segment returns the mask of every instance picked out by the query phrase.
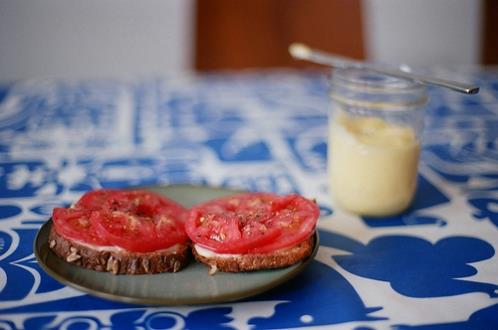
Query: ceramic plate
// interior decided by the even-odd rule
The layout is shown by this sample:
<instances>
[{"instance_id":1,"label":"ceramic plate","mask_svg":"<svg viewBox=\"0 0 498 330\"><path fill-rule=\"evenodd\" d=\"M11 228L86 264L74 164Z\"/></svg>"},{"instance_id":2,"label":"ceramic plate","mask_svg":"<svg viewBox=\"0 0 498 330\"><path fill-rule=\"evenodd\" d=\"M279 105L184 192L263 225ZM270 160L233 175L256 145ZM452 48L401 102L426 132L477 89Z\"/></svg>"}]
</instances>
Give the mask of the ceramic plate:
<instances>
[{"instance_id":1,"label":"ceramic plate","mask_svg":"<svg viewBox=\"0 0 498 330\"><path fill-rule=\"evenodd\" d=\"M34 243L34 252L39 263L48 274L60 282L92 295L111 300L139 304L171 305L217 303L236 300L259 294L285 282L297 275L314 257L318 249L318 236L315 236L315 246L312 254L308 259L286 268L242 273L225 273L219 272L212 276L208 275L208 267L194 261L178 273L167 273L148 275L114 275L110 273L87 270L72 265L58 258L48 247L48 237L52 223L50 219L40 229ZM185 185L173 185L169 186L152 186L142 187L162 194L188 207L205 200L237 193L237 191L227 189Z\"/></svg>"}]
</instances>

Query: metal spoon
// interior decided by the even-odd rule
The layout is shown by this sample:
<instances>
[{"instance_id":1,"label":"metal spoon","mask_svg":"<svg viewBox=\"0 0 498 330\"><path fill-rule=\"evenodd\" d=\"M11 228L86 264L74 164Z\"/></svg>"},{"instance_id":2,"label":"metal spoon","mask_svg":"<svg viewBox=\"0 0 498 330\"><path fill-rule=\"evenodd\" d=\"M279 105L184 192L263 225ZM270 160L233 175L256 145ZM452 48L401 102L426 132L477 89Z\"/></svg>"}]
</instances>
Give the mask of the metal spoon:
<instances>
[{"instance_id":1,"label":"metal spoon","mask_svg":"<svg viewBox=\"0 0 498 330\"><path fill-rule=\"evenodd\" d=\"M479 87L470 85L463 83L415 73L404 71L397 69L391 69L377 66L377 65L355 60L349 58L331 54L318 50L313 49L301 43L294 43L289 46L289 51L292 56L297 59L310 61L311 62L339 68L359 68L368 70L374 72L391 76L443 87L459 92L467 94L477 94L479 91Z\"/></svg>"}]
</instances>

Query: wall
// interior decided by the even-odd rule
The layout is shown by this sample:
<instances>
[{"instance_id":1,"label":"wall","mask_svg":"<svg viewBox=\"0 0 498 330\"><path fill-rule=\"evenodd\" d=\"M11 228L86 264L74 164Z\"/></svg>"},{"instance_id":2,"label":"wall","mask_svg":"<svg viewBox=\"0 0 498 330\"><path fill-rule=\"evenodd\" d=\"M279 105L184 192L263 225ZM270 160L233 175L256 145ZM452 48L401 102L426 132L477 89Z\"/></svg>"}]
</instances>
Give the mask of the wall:
<instances>
[{"instance_id":1,"label":"wall","mask_svg":"<svg viewBox=\"0 0 498 330\"><path fill-rule=\"evenodd\" d=\"M42 76L79 77L77 78L119 76L132 74L153 75L193 68L193 52L195 24L195 0L0 0L0 81ZM363 0L364 26L367 54L372 60L420 65L478 64L480 54L481 0ZM335 32L324 29L321 33L328 34Z\"/></svg>"},{"instance_id":2,"label":"wall","mask_svg":"<svg viewBox=\"0 0 498 330\"><path fill-rule=\"evenodd\" d=\"M0 0L0 80L7 80L43 76L83 77L103 77L141 74L146 75L189 69L192 63L192 29L193 0L83 0Z\"/></svg>"},{"instance_id":3,"label":"wall","mask_svg":"<svg viewBox=\"0 0 498 330\"><path fill-rule=\"evenodd\" d=\"M365 37L367 41L367 56L374 61L397 63L404 63L423 66L438 65L478 64L480 59L482 22L481 15L482 1L476 0L363 0L364 7Z\"/></svg>"}]
</instances>

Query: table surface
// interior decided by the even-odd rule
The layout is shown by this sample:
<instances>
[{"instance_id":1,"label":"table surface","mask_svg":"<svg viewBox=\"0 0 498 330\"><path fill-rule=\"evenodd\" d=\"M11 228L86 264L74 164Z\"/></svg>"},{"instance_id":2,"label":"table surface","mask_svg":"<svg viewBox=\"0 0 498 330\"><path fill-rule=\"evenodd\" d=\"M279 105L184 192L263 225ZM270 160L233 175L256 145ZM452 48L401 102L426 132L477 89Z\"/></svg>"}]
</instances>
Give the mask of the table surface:
<instances>
[{"instance_id":1,"label":"table surface","mask_svg":"<svg viewBox=\"0 0 498 330\"><path fill-rule=\"evenodd\" d=\"M173 76L155 79L72 81L59 79L23 81L0 86L0 325L1 329L164 328L289 328L313 326L338 329L498 329L498 186L498 75L484 70L441 70L445 73L480 84L481 92L473 97L431 87L417 194L412 208L403 215L382 219L360 218L335 208L328 195L326 167L327 112L329 107L327 74L320 72L276 71ZM32 245L37 231L50 215L53 207L70 204L86 191L98 188L171 183L192 183L282 193L298 192L317 199L323 211L319 224L321 243L316 259L297 277L275 290L239 302L196 306L142 306L106 301L61 285L46 274L35 261Z\"/></svg>"}]
</instances>

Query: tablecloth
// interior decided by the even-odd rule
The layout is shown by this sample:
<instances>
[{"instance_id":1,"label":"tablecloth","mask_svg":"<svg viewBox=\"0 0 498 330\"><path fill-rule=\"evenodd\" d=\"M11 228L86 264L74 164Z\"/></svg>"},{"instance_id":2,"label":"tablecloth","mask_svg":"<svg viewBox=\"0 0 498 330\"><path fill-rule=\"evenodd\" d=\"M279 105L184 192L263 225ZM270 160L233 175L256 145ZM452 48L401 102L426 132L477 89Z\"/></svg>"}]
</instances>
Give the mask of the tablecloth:
<instances>
[{"instance_id":1,"label":"tablecloth","mask_svg":"<svg viewBox=\"0 0 498 330\"><path fill-rule=\"evenodd\" d=\"M431 87L416 198L410 210L399 216L377 219L354 216L335 207L328 193L326 163L328 96L329 85L326 72L277 70L252 72L174 75L158 78L135 78L90 80L34 79L0 85L0 329L246 329L315 327L337 329L498 329L498 82L498 74L478 68L434 71L479 84L482 92L469 96ZM54 207L70 204L86 191L99 188L174 183L190 183L284 194L296 192L317 200L322 211L319 223L320 247L316 257L302 273L287 283L266 293L236 302L196 306L140 306L103 300L62 285L47 275L37 263L33 253L33 241L38 229L49 218Z\"/></svg>"}]
</instances>

